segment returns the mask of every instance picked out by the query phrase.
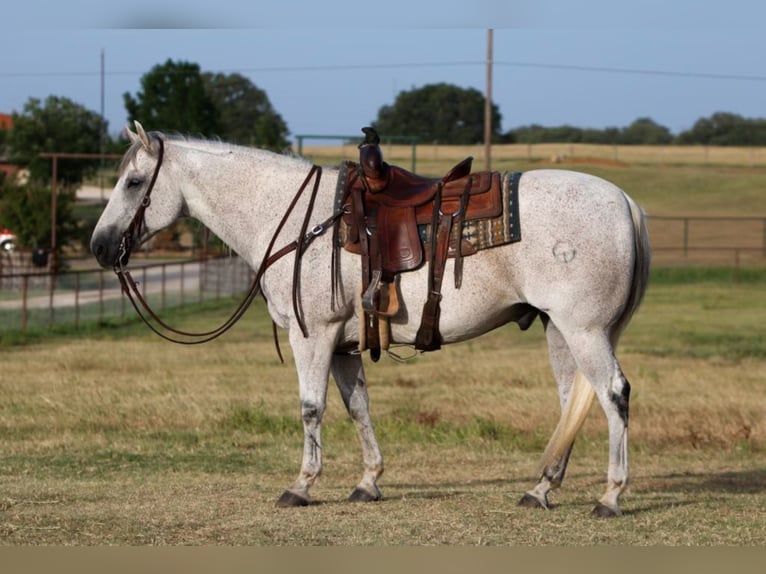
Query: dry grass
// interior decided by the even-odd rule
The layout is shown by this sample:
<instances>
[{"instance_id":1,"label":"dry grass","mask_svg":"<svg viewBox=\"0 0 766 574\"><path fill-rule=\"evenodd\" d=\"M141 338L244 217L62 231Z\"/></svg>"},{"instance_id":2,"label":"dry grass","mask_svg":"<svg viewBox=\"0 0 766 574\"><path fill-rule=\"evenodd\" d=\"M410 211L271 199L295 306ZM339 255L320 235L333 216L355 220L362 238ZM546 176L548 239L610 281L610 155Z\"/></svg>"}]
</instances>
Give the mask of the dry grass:
<instances>
[{"instance_id":1,"label":"dry grass","mask_svg":"<svg viewBox=\"0 0 766 574\"><path fill-rule=\"evenodd\" d=\"M0 350L3 373L0 402L0 543L13 544L431 545L592 545L597 544L754 545L766 543L766 427L766 399L762 393L766 374L766 342L761 334L766 308L760 285L653 284L645 305L622 341L623 366L633 385L631 420L632 491L625 499L626 516L616 522L592 520L587 513L604 488L606 452L604 416L595 408L578 441L564 488L555 495L553 512L533 512L515 507L516 498L532 484L534 464L556 422L557 401L539 325L524 334L511 325L476 341L451 347L403 365L385 359L369 368L372 410L388 467L381 484L386 500L368 506L343 503L360 475L359 446L336 392L330 391L324 436L325 473L313 493L319 504L299 510L277 510L272 503L297 474L302 444L294 369L277 364L262 307L255 310L224 340L192 349L170 345L144 334L63 341ZM209 314L186 320L189 327L214 320Z\"/></svg>"}]
</instances>

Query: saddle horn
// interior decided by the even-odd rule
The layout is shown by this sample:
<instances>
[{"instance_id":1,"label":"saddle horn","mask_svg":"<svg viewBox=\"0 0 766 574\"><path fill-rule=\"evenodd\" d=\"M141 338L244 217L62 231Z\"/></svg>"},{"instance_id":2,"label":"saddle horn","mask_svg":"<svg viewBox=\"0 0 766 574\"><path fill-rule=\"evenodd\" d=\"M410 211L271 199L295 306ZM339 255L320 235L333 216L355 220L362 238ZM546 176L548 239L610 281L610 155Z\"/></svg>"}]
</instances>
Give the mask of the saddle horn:
<instances>
[{"instance_id":1,"label":"saddle horn","mask_svg":"<svg viewBox=\"0 0 766 574\"><path fill-rule=\"evenodd\" d=\"M372 188L376 191L384 187L387 182L387 165L383 162L382 153L379 145L380 138L375 129L371 127L365 127L361 129L365 135L365 139L359 146L359 155L360 163L364 175L370 183Z\"/></svg>"}]
</instances>

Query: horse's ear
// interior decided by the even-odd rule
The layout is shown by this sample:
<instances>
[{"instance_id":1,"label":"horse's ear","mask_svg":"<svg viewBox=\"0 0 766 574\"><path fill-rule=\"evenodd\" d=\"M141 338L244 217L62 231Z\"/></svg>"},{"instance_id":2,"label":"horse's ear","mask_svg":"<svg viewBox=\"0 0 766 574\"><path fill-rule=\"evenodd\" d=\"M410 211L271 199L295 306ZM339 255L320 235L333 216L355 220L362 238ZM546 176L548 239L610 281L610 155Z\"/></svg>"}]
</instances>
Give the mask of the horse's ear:
<instances>
[{"instance_id":1,"label":"horse's ear","mask_svg":"<svg viewBox=\"0 0 766 574\"><path fill-rule=\"evenodd\" d=\"M128 124L124 128L125 133L132 145L133 144L140 140L139 139L138 135L136 133L132 132Z\"/></svg>"},{"instance_id":2,"label":"horse's ear","mask_svg":"<svg viewBox=\"0 0 766 574\"><path fill-rule=\"evenodd\" d=\"M137 131L138 137L146 150L151 153L152 150L151 145L149 138L142 125L136 119L134 122Z\"/></svg>"}]
</instances>

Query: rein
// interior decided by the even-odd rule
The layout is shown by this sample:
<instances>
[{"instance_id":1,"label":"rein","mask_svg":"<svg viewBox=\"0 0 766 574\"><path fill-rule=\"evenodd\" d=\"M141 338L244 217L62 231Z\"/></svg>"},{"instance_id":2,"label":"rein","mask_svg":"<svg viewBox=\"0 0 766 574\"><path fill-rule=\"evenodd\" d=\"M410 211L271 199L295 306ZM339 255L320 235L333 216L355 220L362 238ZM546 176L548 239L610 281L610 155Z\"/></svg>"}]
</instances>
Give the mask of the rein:
<instances>
[{"instance_id":1,"label":"rein","mask_svg":"<svg viewBox=\"0 0 766 574\"><path fill-rule=\"evenodd\" d=\"M137 284L126 267L134 242L138 240L143 229L145 211L151 202L150 198L164 157L164 141L158 137L159 146L158 160L149 185L136 213L122 237L117 258L114 265L114 270L126 295L139 316L152 331L163 339L179 344L190 345L202 344L217 338L225 333L241 318L260 291L260 282L268 268L287 254L296 251L293 274L293 305L298 323L304 337L309 337L300 303L299 284L301 256L313 240L323 234L343 215L342 211L334 214L308 231L309 220L312 213L322 174L322 168L314 164L288 207L272 237L246 296L229 318L216 328L205 332L192 332L180 330L169 326L158 317L141 294ZM308 205L298 238L272 254L272 250L281 231L312 178L314 182ZM275 342L280 359L282 358L274 324ZM153 320L160 328L152 324Z\"/></svg>"}]
</instances>

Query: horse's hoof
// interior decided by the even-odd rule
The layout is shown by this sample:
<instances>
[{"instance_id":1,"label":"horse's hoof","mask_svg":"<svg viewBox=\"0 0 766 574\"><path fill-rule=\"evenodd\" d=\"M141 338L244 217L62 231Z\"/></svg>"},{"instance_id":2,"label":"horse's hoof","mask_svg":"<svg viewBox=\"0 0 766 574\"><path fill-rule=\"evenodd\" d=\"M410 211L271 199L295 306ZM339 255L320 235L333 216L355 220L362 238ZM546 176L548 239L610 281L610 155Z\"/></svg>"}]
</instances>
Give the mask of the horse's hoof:
<instances>
[{"instance_id":1,"label":"horse's hoof","mask_svg":"<svg viewBox=\"0 0 766 574\"><path fill-rule=\"evenodd\" d=\"M309 505L310 501L308 498L298 495L286 489L277 501L275 506L282 508L304 507Z\"/></svg>"},{"instance_id":2,"label":"horse's hoof","mask_svg":"<svg viewBox=\"0 0 766 574\"><path fill-rule=\"evenodd\" d=\"M591 516L601 518L609 518L616 517L621 515L620 509L614 509L605 505L602 503L598 503L591 512Z\"/></svg>"},{"instance_id":3,"label":"horse's hoof","mask_svg":"<svg viewBox=\"0 0 766 574\"><path fill-rule=\"evenodd\" d=\"M374 495L367 491L361 488L357 487L348 498L348 502L372 502L381 500L382 496L379 492Z\"/></svg>"},{"instance_id":4,"label":"horse's hoof","mask_svg":"<svg viewBox=\"0 0 766 574\"><path fill-rule=\"evenodd\" d=\"M547 500L543 501L532 495L528 493L525 493L518 502L517 506L521 507L530 508L539 508L547 510L550 509L548 505Z\"/></svg>"}]
</instances>

